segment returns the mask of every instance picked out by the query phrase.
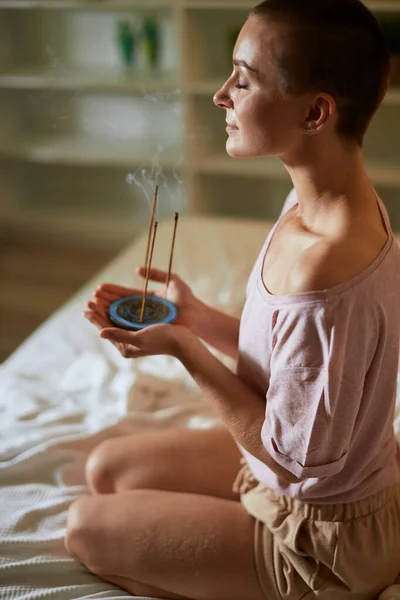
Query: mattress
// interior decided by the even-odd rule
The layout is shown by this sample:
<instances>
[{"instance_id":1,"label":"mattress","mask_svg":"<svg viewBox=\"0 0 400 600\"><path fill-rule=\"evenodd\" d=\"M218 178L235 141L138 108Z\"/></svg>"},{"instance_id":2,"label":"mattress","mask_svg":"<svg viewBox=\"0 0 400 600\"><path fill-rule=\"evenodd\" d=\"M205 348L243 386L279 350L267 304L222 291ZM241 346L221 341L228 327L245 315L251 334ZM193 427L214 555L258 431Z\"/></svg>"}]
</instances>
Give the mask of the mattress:
<instances>
[{"instance_id":1,"label":"mattress","mask_svg":"<svg viewBox=\"0 0 400 600\"><path fill-rule=\"evenodd\" d=\"M93 599L114 600L133 596L93 575L67 555L63 544L67 510L70 503L86 492L83 470L86 458L91 449L108 437L182 426L189 428L209 428L218 424L218 418L208 400L204 398L180 363L171 357L157 356L132 361L123 359L112 345L99 338L97 330L82 317L83 308L95 285L104 281L141 286L134 271L144 261L146 241L146 234L113 260L31 336L0 368L0 599L5 600L50 600ZM253 263L272 223L212 218L185 218L180 222L176 246L174 268L204 301L239 317L243 305L245 284ZM153 264L161 268L167 268L173 223L163 222L159 229ZM400 599L400 585L388 589L380 596L380 600ZM400 441L400 392L394 427ZM229 365L231 359L218 355Z\"/></svg>"}]
</instances>

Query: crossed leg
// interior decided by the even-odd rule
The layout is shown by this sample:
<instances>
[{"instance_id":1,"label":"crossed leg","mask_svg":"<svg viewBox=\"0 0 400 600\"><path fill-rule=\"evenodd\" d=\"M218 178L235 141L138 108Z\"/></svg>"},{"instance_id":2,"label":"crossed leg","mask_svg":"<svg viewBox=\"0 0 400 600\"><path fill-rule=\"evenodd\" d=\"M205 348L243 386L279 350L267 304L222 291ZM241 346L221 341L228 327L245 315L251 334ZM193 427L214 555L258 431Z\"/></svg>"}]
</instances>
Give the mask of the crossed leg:
<instances>
[{"instance_id":1,"label":"crossed leg","mask_svg":"<svg viewBox=\"0 0 400 600\"><path fill-rule=\"evenodd\" d=\"M257 578L254 555L254 521L242 507L232 489L232 483L239 469L240 454L229 433L222 429L205 431L181 430L121 438L104 442L90 456L87 465L87 480L93 494L76 501L69 510L66 543L68 550L92 572L136 595L146 595L157 598L203 600L265 600Z\"/></svg>"}]
</instances>

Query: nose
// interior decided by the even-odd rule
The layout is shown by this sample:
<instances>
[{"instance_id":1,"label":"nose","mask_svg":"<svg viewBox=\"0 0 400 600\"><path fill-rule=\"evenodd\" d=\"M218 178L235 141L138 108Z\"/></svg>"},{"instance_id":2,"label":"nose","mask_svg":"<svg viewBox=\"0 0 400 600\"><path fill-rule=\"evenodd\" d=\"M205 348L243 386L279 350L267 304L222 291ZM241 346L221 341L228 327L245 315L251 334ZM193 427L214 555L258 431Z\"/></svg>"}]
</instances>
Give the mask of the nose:
<instances>
[{"instance_id":1,"label":"nose","mask_svg":"<svg viewBox=\"0 0 400 600\"><path fill-rule=\"evenodd\" d=\"M230 96L229 89L229 79L224 84L216 93L213 98L213 101L215 105L223 109L232 109L233 105L233 102Z\"/></svg>"}]
</instances>

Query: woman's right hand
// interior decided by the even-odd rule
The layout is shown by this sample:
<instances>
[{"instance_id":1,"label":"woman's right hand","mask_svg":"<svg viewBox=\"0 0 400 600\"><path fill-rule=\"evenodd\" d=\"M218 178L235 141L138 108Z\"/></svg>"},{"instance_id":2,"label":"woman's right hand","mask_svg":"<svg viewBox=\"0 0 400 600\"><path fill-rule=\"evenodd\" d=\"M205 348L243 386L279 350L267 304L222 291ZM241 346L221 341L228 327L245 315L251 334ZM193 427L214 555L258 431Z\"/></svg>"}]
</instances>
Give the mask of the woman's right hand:
<instances>
[{"instance_id":1,"label":"woman's right hand","mask_svg":"<svg viewBox=\"0 0 400 600\"><path fill-rule=\"evenodd\" d=\"M165 298L175 304L178 310L178 316L175 323L186 327L201 338L201 322L205 307L201 301L194 295L190 287L176 274L172 272L167 292L164 287L156 291L148 291L146 295L153 295L158 297ZM101 313L104 318L108 319L108 308L111 303L124 297L135 295L142 295L143 289L136 289L109 283L104 283L97 287L94 293L94 302L88 302L89 309L94 304L97 311ZM167 272L156 268L151 268L149 274L149 281L165 284L167 279ZM146 267L138 267L137 272L142 278L146 277Z\"/></svg>"}]
</instances>

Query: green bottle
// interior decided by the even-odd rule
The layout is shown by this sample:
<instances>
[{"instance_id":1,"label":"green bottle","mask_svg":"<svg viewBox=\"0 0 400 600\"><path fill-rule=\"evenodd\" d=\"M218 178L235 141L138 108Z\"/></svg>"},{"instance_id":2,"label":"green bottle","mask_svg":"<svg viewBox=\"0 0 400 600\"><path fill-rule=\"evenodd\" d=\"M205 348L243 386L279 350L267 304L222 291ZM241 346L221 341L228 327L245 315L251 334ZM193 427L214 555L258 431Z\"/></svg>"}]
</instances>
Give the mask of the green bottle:
<instances>
[{"instance_id":1,"label":"green bottle","mask_svg":"<svg viewBox=\"0 0 400 600\"><path fill-rule=\"evenodd\" d=\"M150 67L153 68L157 67L159 63L160 53L160 29L159 25L155 19L149 17L143 21L142 30L142 34L143 46L147 61Z\"/></svg>"},{"instance_id":2,"label":"green bottle","mask_svg":"<svg viewBox=\"0 0 400 600\"><path fill-rule=\"evenodd\" d=\"M117 41L119 53L122 61L125 67L131 67L134 61L136 46L136 37L132 25L129 21L119 20L117 26Z\"/></svg>"}]
</instances>

